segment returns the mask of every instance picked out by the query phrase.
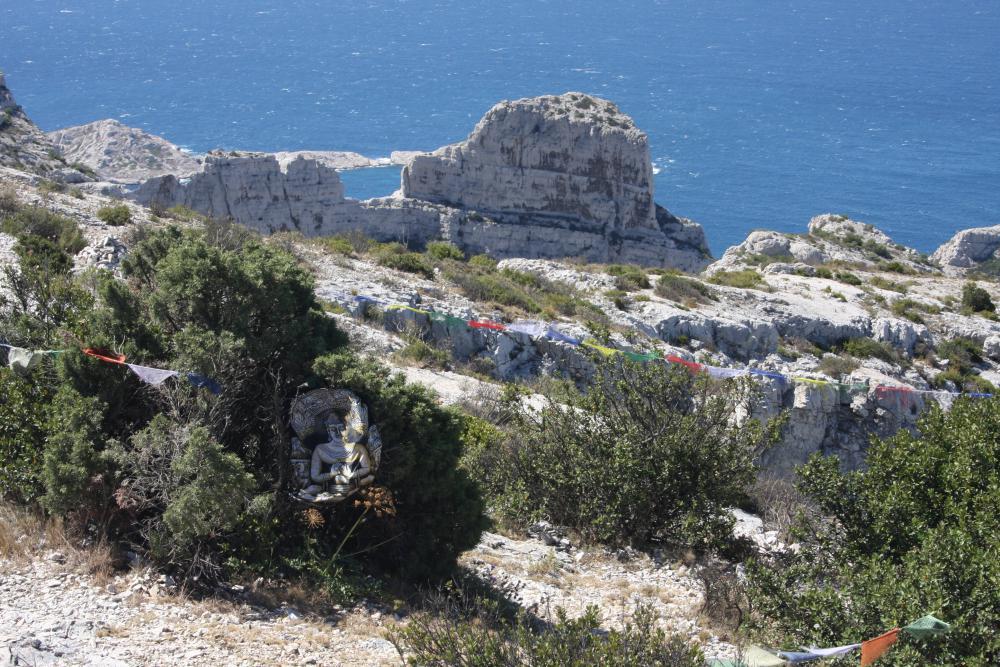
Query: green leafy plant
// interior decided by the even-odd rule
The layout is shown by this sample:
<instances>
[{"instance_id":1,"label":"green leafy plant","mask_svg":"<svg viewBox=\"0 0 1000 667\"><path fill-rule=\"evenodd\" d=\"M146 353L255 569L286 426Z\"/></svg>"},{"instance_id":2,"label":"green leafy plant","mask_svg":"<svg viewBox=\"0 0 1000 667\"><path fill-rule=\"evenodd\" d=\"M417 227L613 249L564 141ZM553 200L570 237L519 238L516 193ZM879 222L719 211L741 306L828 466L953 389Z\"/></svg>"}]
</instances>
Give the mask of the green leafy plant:
<instances>
[{"instance_id":1,"label":"green leafy plant","mask_svg":"<svg viewBox=\"0 0 1000 667\"><path fill-rule=\"evenodd\" d=\"M106 206L99 209L96 214L98 218L107 224L113 226L122 226L132 223L132 217L131 212L127 205L123 204L118 204L111 206Z\"/></svg>"},{"instance_id":2,"label":"green leafy plant","mask_svg":"<svg viewBox=\"0 0 1000 667\"><path fill-rule=\"evenodd\" d=\"M1000 578L1000 520L996 511L1000 498L1000 399L962 399L946 412L933 407L922 415L914 432L903 430L891 438L873 440L864 470L843 473L837 458L816 456L799 471L799 488L822 512L799 529L801 550L749 567L750 595L755 602L757 638L775 645L837 645L866 639L930 613L954 625L951 633L927 642L905 638L878 662L888 665L992 665L1000 659L995 629L1000 623L996 583Z\"/></svg>"},{"instance_id":3,"label":"green leafy plant","mask_svg":"<svg viewBox=\"0 0 1000 667\"><path fill-rule=\"evenodd\" d=\"M714 284L745 289L755 289L765 291L771 291L770 287L764 279L762 275L756 271L747 269L749 270L729 271L718 271L709 278L709 282Z\"/></svg>"},{"instance_id":4,"label":"green leafy plant","mask_svg":"<svg viewBox=\"0 0 1000 667\"><path fill-rule=\"evenodd\" d=\"M972 312L987 312L992 313L996 311L996 307L989 294L986 290L980 287L973 282L969 282L963 286L962 295L962 306Z\"/></svg>"},{"instance_id":5,"label":"green leafy plant","mask_svg":"<svg viewBox=\"0 0 1000 667\"><path fill-rule=\"evenodd\" d=\"M589 539L611 544L646 543L660 540L705 546L719 544L728 533L730 519L724 508L735 504L754 473L754 456L776 438L777 424L768 428L754 421L738 425L733 421L734 413L750 396L750 384L718 385L694 377L683 368L611 360L599 363L594 381L585 393L557 393L540 413L520 412L515 424L498 446L473 447L463 466L481 482L488 501L504 520L517 523L541 517L572 528Z\"/></svg>"},{"instance_id":6,"label":"green leafy plant","mask_svg":"<svg viewBox=\"0 0 1000 667\"><path fill-rule=\"evenodd\" d=\"M700 281L682 276L676 273L665 273L658 278L655 288L655 293L662 298L681 303L688 307L692 307L697 304L708 303L716 298L709 287Z\"/></svg>"},{"instance_id":7,"label":"green leafy plant","mask_svg":"<svg viewBox=\"0 0 1000 667\"><path fill-rule=\"evenodd\" d=\"M428 242L426 249L428 256L437 261L450 260L462 261L465 257L464 253L456 246L447 242Z\"/></svg>"}]
</instances>

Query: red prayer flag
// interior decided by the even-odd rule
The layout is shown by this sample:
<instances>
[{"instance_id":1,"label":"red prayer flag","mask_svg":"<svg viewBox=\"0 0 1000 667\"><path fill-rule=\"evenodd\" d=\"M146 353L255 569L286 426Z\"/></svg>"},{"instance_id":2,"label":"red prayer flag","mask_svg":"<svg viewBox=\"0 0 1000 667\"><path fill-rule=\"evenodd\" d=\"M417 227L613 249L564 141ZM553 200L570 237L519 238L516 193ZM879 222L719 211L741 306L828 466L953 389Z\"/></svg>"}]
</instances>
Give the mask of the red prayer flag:
<instances>
[{"instance_id":1,"label":"red prayer flag","mask_svg":"<svg viewBox=\"0 0 1000 667\"><path fill-rule=\"evenodd\" d=\"M861 649L861 666L864 667L873 663L880 657L897 641L900 630L900 628L895 628L873 639L862 642Z\"/></svg>"},{"instance_id":2,"label":"red prayer flag","mask_svg":"<svg viewBox=\"0 0 1000 667\"><path fill-rule=\"evenodd\" d=\"M668 355L664 358L669 362L684 365L690 372L695 373L701 372L705 368L702 364L686 360L675 355Z\"/></svg>"},{"instance_id":3,"label":"red prayer flag","mask_svg":"<svg viewBox=\"0 0 1000 667\"><path fill-rule=\"evenodd\" d=\"M86 355L106 362L120 364L124 364L126 359L125 355L116 354L107 351L90 348L85 348L82 352Z\"/></svg>"},{"instance_id":4,"label":"red prayer flag","mask_svg":"<svg viewBox=\"0 0 1000 667\"><path fill-rule=\"evenodd\" d=\"M506 327L503 325L498 323L487 321L470 320L468 323L470 327L484 329L488 329L496 331L504 331Z\"/></svg>"}]
</instances>

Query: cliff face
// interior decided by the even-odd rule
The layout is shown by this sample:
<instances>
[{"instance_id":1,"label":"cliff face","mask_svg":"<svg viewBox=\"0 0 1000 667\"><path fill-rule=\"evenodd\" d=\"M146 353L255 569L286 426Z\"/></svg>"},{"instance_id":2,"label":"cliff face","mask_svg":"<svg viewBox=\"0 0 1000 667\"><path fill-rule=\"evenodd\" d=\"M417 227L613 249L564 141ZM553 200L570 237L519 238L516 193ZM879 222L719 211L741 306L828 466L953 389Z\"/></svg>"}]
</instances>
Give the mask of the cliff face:
<instances>
[{"instance_id":1,"label":"cliff face","mask_svg":"<svg viewBox=\"0 0 1000 667\"><path fill-rule=\"evenodd\" d=\"M700 226L676 217L653 204L653 177L646 135L611 103L578 92L499 103L488 112L465 141L414 157L402 172L401 197L474 212L461 229L447 229L451 241L472 251L484 251L499 256L546 257L580 256L592 261L612 261L671 266L693 271L703 267L709 255Z\"/></svg>"},{"instance_id":2,"label":"cliff face","mask_svg":"<svg viewBox=\"0 0 1000 667\"><path fill-rule=\"evenodd\" d=\"M340 179L323 159L299 159L297 154L281 154L280 159L264 154L209 154L202 171L183 181L169 176L149 180L131 195L142 204L184 205L209 216L228 217L262 232L297 229L311 236L357 230L379 240L398 240L418 247L435 238L447 239L471 254L487 253L496 257L581 258L593 262L622 262L699 271L710 258L702 227L654 204L652 172L646 136L609 102L576 93L500 103L481 120L467 141L413 157L403 170L401 190L390 197L358 202L344 199Z\"/></svg>"},{"instance_id":3,"label":"cliff face","mask_svg":"<svg viewBox=\"0 0 1000 667\"><path fill-rule=\"evenodd\" d=\"M77 183L92 179L76 169L69 166L45 135L31 120L17 103L7 86L4 75L0 72L0 165L31 172L62 182Z\"/></svg>"},{"instance_id":4,"label":"cliff face","mask_svg":"<svg viewBox=\"0 0 1000 667\"><path fill-rule=\"evenodd\" d=\"M335 220L349 214L344 209L358 209L357 202L344 200L343 187L336 171L311 160L299 158L282 165L273 155L211 153L205 159L204 170L188 178L179 179L172 175L149 179L131 197L144 205L154 204L168 208L179 204L213 218L230 219L265 233L297 229L307 235L335 233Z\"/></svg>"},{"instance_id":5,"label":"cliff face","mask_svg":"<svg viewBox=\"0 0 1000 667\"><path fill-rule=\"evenodd\" d=\"M402 173L402 196L497 214L564 218L603 229L656 229L652 173L646 135L611 103L574 92L559 96L550 96L499 103L488 112L465 141L414 158Z\"/></svg>"},{"instance_id":6,"label":"cliff face","mask_svg":"<svg viewBox=\"0 0 1000 667\"><path fill-rule=\"evenodd\" d=\"M68 161L84 164L93 169L103 180L128 181L137 181L167 174L182 176L197 172L201 167L201 161L165 139L125 125L113 119L106 119L84 125L67 128L48 133L48 138L61 152Z\"/></svg>"},{"instance_id":7,"label":"cliff face","mask_svg":"<svg viewBox=\"0 0 1000 667\"><path fill-rule=\"evenodd\" d=\"M981 264L1000 258L1000 224L989 227L973 228L961 231L940 247L931 255L931 259L940 264L945 272L951 275L962 275L967 272L979 268Z\"/></svg>"}]
</instances>

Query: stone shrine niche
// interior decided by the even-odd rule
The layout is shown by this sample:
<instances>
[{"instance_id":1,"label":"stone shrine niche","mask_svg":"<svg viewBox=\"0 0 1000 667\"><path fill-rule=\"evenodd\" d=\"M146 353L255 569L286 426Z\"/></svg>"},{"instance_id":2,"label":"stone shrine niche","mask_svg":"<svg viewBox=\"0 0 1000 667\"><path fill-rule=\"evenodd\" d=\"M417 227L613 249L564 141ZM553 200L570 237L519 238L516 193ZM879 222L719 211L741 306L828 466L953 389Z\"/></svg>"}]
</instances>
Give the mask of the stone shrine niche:
<instances>
[{"instance_id":1,"label":"stone shrine niche","mask_svg":"<svg viewBox=\"0 0 1000 667\"><path fill-rule=\"evenodd\" d=\"M361 489L372 484L380 462L382 445L377 426L369 426L367 408L353 392L340 389L317 389L306 393L295 399L290 410L290 425L295 434L291 441L290 459L293 472L294 498L312 504L331 504L343 501Z\"/></svg>"}]
</instances>

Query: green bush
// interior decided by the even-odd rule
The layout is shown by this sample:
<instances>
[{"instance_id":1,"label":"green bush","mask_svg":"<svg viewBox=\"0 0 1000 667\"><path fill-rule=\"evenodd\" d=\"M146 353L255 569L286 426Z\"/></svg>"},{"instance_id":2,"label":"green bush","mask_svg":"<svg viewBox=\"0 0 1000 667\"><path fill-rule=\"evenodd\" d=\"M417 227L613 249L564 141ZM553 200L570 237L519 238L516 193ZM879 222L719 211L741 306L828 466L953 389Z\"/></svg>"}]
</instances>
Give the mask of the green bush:
<instances>
[{"instance_id":1,"label":"green bush","mask_svg":"<svg viewBox=\"0 0 1000 667\"><path fill-rule=\"evenodd\" d=\"M419 613L404 627L390 636L401 656L408 656L408 664L432 667L589 667L596 664L605 667L703 667L705 661L699 650L680 636L667 636L663 630L656 627L654 614L647 608L639 608L622 630L602 631L598 609L592 606L579 619L569 619L563 610L557 610L556 620L540 630L523 613L510 620L494 607L480 601L474 613L455 606L439 608L433 613Z\"/></svg>"},{"instance_id":2,"label":"green bush","mask_svg":"<svg viewBox=\"0 0 1000 667\"><path fill-rule=\"evenodd\" d=\"M684 368L611 360L598 364L593 385L582 395L574 393L555 395L541 413L521 412L501 447L473 447L464 465L482 485L489 503L505 521L518 524L542 517L580 532L587 539L613 544L644 543L661 540L704 546L716 546L728 533L731 521L724 508L734 505L754 475L754 455L770 442L775 432L753 421L737 426L733 416L749 397L749 384L717 385L692 376Z\"/></svg>"},{"instance_id":3,"label":"green bush","mask_svg":"<svg viewBox=\"0 0 1000 667\"><path fill-rule=\"evenodd\" d=\"M868 281L870 285L883 289L905 294L908 288L907 285L888 280L880 276L871 276Z\"/></svg>"},{"instance_id":4,"label":"green bush","mask_svg":"<svg viewBox=\"0 0 1000 667\"><path fill-rule=\"evenodd\" d=\"M838 645L870 638L930 613L954 625L950 633L927 643L905 638L878 662L887 665L995 665L1000 661L996 630L1000 625L1000 599L997 584L1000 579L1000 516L995 509L1000 505L1000 399L961 399L947 413L935 407L923 414L914 433L903 430L891 438L874 440L868 452L866 470L844 473L836 457L814 457L799 473L799 489L824 512L799 530L801 550L748 568L760 640L783 646Z\"/></svg>"},{"instance_id":5,"label":"green bush","mask_svg":"<svg viewBox=\"0 0 1000 667\"><path fill-rule=\"evenodd\" d=\"M996 308L988 292L973 282L969 282L963 286L962 295L962 306L974 312L995 312Z\"/></svg>"},{"instance_id":6,"label":"green bush","mask_svg":"<svg viewBox=\"0 0 1000 667\"><path fill-rule=\"evenodd\" d=\"M316 239L316 242L325 249L330 252L347 256L352 256L355 252L354 246L349 239L343 236L333 236L329 237L321 237Z\"/></svg>"},{"instance_id":7,"label":"green bush","mask_svg":"<svg viewBox=\"0 0 1000 667\"><path fill-rule=\"evenodd\" d=\"M432 259L440 261L451 259L452 260L462 261L465 257L463 252L456 246L447 242L429 242L426 248L426 252Z\"/></svg>"},{"instance_id":8,"label":"green bush","mask_svg":"<svg viewBox=\"0 0 1000 667\"><path fill-rule=\"evenodd\" d=\"M836 272L836 279L841 282L855 286L859 286L862 285L862 280L855 274L846 271Z\"/></svg>"},{"instance_id":9,"label":"green bush","mask_svg":"<svg viewBox=\"0 0 1000 667\"><path fill-rule=\"evenodd\" d=\"M940 312L937 308L909 298L901 298L892 302L891 309L895 315L908 319L916 323L925 323L922 314Z\"/></svg>"},{"instance_id":10,"label":"green bush","mask_svg":"<svg viewBox=\"0 0 1000 667\"><path fill-rule=\"evenodd\" d=\"M749 270L729 271L720 271L714 274L709 278L709 282L720 285L745 289L755 289L765 291L770 291L770 287L766 282L761 274L754 270Z\"/></svg>"},{"instance_id":11,"label":"green bush","mask_svg":"<svg viewBox=\"0 0 1000 667\"><path fill-rule=\"evenodd\" d=\"M898 261L891 261L880 264L880 268L886 271L903 274L911 274L914 272L905 265Z\"/></svg>"},{"instance_id":12,"label":"green bush","mask_svg":"<svg viewBox=\"0 0 1000 667\"><path fill-rule=\"evenodd\" d=\"M4 218L17 212L21 209L21 203L15 191L12 187L8 186L0 189L0 220L1 222Z\"/></svg>"},{"instance_id":13,"label":"green bush","mask_svg":"<svg viewBox=\"0 0 1000 667\"><path fill-rule=\"evenodd\" d=\"M39 474L41 468L45 433L45 406L53 399L49 387L33 378L22 378L6 367L0 365L0 499L11 499L17 502L25 503L36 499L42 489Z\"/></svg>"},{"instance_id":14,"label":"green bush","mask_svg":"<svg viewBox=\"0 0 1000 667\"><path fill-rule=\"evenodd\" d=\"M843 344L841 349L848 354L858 359L875 358L891 363L898 363L900 360L900 356L894 348L887 343L878 341L868 338L849 339Z\"/></svg>"},{"instance_id":15,"label":"green bush","mask_svg":"<svg viewBox=\"0 0 1000 667\"><path fill-rule=\"evenodd\" d=\"M673 273L667 273L659 277L655 287L655 293L662 298L681 303L688 307L693 307L693 305L707 303L715 299L711 289L700 281Z\"/></svg>"},{"instance_id":16,"label":"green bush","mask_svg":"<svg viewBox=\"0 0 1000 667\"><path fill-rule=\"evenodd\" d=\"M858 364L855 359L834 354L826 354L822 358L818 366L817 370L835 379L848 375L858 368Z\"/></svg>"},{"instance_id":17,"label":"green bush","mask_svg":"<svg viewBox=\"0 0 1000 667\"><path fill-rule=\"evenodd\" d=\"M107 224L113 226L122 226L130 224L132 220L131 210L124 203L111 206L106 206L99 209L96 214L98 218Z\"/></svg>"},{"instance_id":18,"label":"green bush","mask_svg":"<svg viewBox=\"0 0 1000 667\"><path fill-rule=\"evenodd\" d=\"M607 273L615 277L615 281L616 289L626 292L649 288L651 286L646 272L638 266L630 265L609 265L606 269Z\"/></svg>"},{"instance_id":19,"label":"green bush","mask_svg":"<svg viewBox=\"0 0 1000 667\"><path fill-rule=\"evenodd\" d=\"M77 253L85 247L86 243L77 223L69 218L39 207L24 207L5 219L2 231L19 238L33 236L42 238L56 245L61 251L72 255Z\"/></svg>"},{"instance_id":20,"label":"green bush","mask_svg":"<svg viewBox=\"0 0 1000 667\"><path fill-rule=\"evenodd\" d=\"M434 279L434 268L423 254L408 251L402 244L396 243L379 244L373 248L372 252L377 263L388 268L420 275L429 279Z\"/></svg>"},{"instance_id":21,"label":"green bush","mask_svg":"<svg viewBox=\"0 0 1000 667\"><path fill-rule=\"evenodd\" d=\"M447 350L439 349L418 338L413 338L408 341L406 346L396 352L396 356L403 360L417 363L422 367L428 367L442 369L446 369L452 357Z\"/></svg>"},{"instance_id":22,"label":"green bush","mask_svg":"<svg viewBox=\"0 0 1000 667\"><path fill-rule=\"evenodd\" d=\"M238 456L223 449L205 427L190 423L177 423L160 413L145 428L132 436L128 447L113 447L110 452L122 479L118 494L118 504L133 511L141 511L145 517L142 532L153 554L160 562L187 565L194 559L194 551L208 541L233 530L249 502L254 480ZM194 562L195 567L204 566L204 562Z\"/></svg>"},{"instance_id":23,"label":"green bush","mask_svg":"<svg viewBox=\"0 0 1000 667\"><path fill-rule=\"evenodd\" d=\"M100 271L75 277L67 270L42 277L42 264L68 260L57 244L40 235L21 234L19 243L37 249L13 276L13 297L0 296L0 332L14 342L39 348L66 347L66 338L124 353L130 361L156 367L189 370L215 378L224 388L218 397L178 380L151 389L121 366L97 361L76 351L68 351L32 374L38 390L29 391L5 372L0 382L6 400L0 411L20 422L1 426L0 471L8 494L38 495L47 510L108 530L101 536L123 541L159 564L206 583L244 570L258 574L345 577L351 572L390 570L418 578L447 575L459 553L476 543L483 524L482 507L475 485L456 467L461 448L459 417L438 407L431 396L376 367L331 354L344 348L346 339L316 301L311 277L292 255L236 226L211 222L202 229L163 228L144 235L122 264L123 281ZM371 492L312 517L323 529L304 528L302 509L289 494L287 414L290 401L305 387L334 386L356 389L368 403L373 421L382 427L383 463ZM374 509L374 496L386 501Z\"/></svg>"}]
</instances>

